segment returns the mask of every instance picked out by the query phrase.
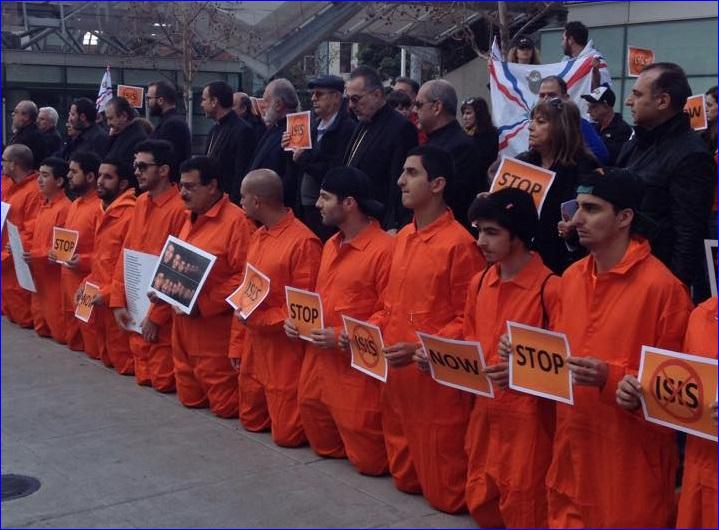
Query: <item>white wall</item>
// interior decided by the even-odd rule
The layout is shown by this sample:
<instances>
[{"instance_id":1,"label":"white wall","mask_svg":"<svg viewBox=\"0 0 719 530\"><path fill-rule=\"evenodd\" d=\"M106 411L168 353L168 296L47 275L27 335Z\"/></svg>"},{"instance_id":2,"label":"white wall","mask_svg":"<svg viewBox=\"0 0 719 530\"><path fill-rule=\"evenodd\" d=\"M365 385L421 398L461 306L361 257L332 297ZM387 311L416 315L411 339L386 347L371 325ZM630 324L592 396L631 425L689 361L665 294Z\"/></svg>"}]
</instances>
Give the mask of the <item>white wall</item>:
<instances>
[{"instance_id":1,"label":"white wall","mask_svg":"<svg viewBox=\"0 0 719 530\"><path fill-rule=\"evenodd\" d=\"M491 107L489 96L489 90L487 86L489 82L489 77L487 69L487 62L483 59L478 57L468 63L455 70L447 73L443 78L451 83L456 88L460 107L462 101L467 98L479 96L485 99Z\"/></svg>"}]
</instances>

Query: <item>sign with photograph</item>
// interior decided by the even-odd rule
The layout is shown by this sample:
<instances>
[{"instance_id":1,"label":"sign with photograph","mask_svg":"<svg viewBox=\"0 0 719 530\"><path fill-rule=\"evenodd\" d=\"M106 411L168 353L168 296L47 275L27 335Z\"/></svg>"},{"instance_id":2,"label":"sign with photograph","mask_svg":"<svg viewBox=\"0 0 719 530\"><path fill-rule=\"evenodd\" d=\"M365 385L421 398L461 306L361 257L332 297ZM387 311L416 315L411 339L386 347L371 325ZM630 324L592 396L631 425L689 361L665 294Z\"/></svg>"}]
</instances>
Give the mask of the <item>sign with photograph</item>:
<instances>
[{"instance_id":1,"label":"sign with photograph","mask_svg":"<svg viewBox=\"0 0 719 530\"><path fill-rule=\"evenodd\" d=\"M149 290L154 293L162 300L177 307L186 314L191 313L198 296L216 259L215 256L203 250L173 236L168 236L153 274Z\"/></svg>"}]
</instances>

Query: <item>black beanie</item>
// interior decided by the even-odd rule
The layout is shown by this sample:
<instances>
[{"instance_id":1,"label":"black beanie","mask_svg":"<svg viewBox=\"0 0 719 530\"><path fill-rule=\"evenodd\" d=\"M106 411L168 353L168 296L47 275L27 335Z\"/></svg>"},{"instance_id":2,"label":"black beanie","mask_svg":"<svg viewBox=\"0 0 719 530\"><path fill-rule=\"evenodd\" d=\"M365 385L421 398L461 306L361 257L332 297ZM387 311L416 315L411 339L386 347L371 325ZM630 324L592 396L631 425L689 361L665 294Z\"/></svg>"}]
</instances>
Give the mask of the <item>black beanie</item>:
<instances>
[{"instance_id":1,"label":"black beanie","mask_svg":"<svg viewBox=\"0 0 719 530\"><path fill-rule=\"evenodd\" d=\"M490 220L495 221L523 241L526 246L531 248L532 241L535 236L539 223L537 211L533 200L530 194L517 188L505 188L492 193L476 198L470 207L468 214L469 221L473 223L478 220Z\"/></svg>"}]
</instances>

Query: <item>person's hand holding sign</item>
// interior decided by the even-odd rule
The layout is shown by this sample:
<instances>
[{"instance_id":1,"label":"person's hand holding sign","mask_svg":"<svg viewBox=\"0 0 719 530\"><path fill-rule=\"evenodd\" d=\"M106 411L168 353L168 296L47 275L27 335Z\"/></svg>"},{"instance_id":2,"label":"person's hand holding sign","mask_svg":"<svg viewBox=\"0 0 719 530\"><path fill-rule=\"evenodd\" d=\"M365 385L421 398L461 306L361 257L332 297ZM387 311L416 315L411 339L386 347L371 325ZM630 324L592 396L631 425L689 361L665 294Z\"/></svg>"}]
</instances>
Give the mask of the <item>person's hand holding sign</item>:
<instances>
[{"instance_id":1,"label":"person's hand holding sign","mask_svg":"<svg viewBox=\"0 0 719 530\"><path fill-rule=\"evenodd\" d=\"M421 346L417 342L411 343L401 342L403 343L398 343L383 349L383 352L390 367L400 367L408 365L411 362L416 350Z\"/></svg>"},{"instance_id":2,"label":"person's hand holding sign","mask_svg":"<svg viewBox=\"0 0 719 530\"><path fill-rule=\"evenodd\" d=\"M292 320L288 318L284 322L284 329L285 333L289 339L294 340L299 340L300 336L299 335L299 331ZM244 322L241 316L238 315L238 311L234 314L236 314L240 320Z\"/></svg>"},{"instance_id":3,"label":"person's hand holding sign","mask_svg":"<svg viewBox=\"0 0 719 530\"><path fill-rule=\"evenodd\" d=\"M508 334L506 333L501 335L500 340L498 344L498 354L503 360L508 361L510 355L512 351L512 345Z\"/></svg>"},{"instance_id":4,"label":"person's hand holding sign","mask_svg":"<svg viewBox=\"0 0 719 530\"><path fill-rule=\"evenodd\" d=\"M412 360L417 363L418 367L421 372L428 373L432 370L430 370L429 360L425 352L424 348L421 347L416 349L414 354Z\"/></svg>"},{"instance_id":5,"label":"person's hand holding sign","mask_svg":"<svg viewBox=\"0 0 719 530\"><path fill-rule=\"evenodd\" d=\"M616 401L619 406L629 411L633 411L639 408L641 404L642 389L641 384L636 377L629 375L625 375L619 383L616 393Z\"/></svg>"},{"instance_id":6,"label":"person's hand holding sign","mask_svg":"<svg viewBox=\"0 0 719 530\"><path fill-rule=\"evenodd\" d=\"M347 332L346 329L343 329L340 334L338 340L338 347L343 350L349 351L350 347L349 337Z\"/></svg>"},{"instance_id":7,"label":"person's hand holding sign","mask_svg":"<svg viewBox=\"0 0 719 530\"><path fill-rule=\"evenodd\" d=\"M484 373L498 388L503 390L508 388L509 382L509 366L508 362L502 362L485 368Z\"/></svg>"},{"instance_id":8,"label":"person's hand holding sign","mask_svg":"<svg viewBox=\"0 0 719 530\"><path fill-rule=\"evenodd\" d=\"M235 317L240 321L240 323L246 326L247 324L248 319L247 319L243 317L240 309L237 309L234 313Z\"/></svg>"},{"instance_id":9,"label":"person's hand holding sign","mask_svg":"<svg viewBox=\"0 0 719 530\"><path fill-rule=\"evenodd\" d=\"M592 357L568 357L567 362L572 373L574 383L579 385L603 387L606 382L608 373L608 367L607 363Z\"/></svg>"},{"instance_id":10,"label":"person's hand holding sign","mask_svg":"<svg viewBox=\"0 0 719 530\"><path fill-rule=\"evenodd\" d=\"M310 333L310 337L313 343L318 347L328 349L337 348L338 342L333 328L326 328L322 329L313 329Z\"/></svg>"},{"instance_id":11,"label":"person's hand holding sign","mask_svg":"<svg viewBox=\"0 0 719 530\"><path fill-rule=\"evenodd\" d=\"M78 267L80 262L80 257L78 254L74 254L65 264L69 269L74 269Z\"/></svg>"}]
</instances>

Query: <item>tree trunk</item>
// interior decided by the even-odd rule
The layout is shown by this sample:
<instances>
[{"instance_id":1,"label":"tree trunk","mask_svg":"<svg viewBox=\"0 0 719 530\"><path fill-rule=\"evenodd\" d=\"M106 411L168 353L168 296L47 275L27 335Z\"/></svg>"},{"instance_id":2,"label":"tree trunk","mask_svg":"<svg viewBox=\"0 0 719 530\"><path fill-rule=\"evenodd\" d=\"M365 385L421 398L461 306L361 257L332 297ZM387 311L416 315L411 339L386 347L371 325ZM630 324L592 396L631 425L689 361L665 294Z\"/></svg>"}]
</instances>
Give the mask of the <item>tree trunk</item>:
<instances>
[{"instance_id":1,"label":"tree trunk","mask_svg":"<svg viewBox=\"0 0 719 530\"><path fill-rule=\"evenodd\" d=\"M500 37L501 49L502 57L506 60L509 49L509 36L507 20L507 6L505 1L498 1L498 13Z\"/></svg>"}]
</instances>

